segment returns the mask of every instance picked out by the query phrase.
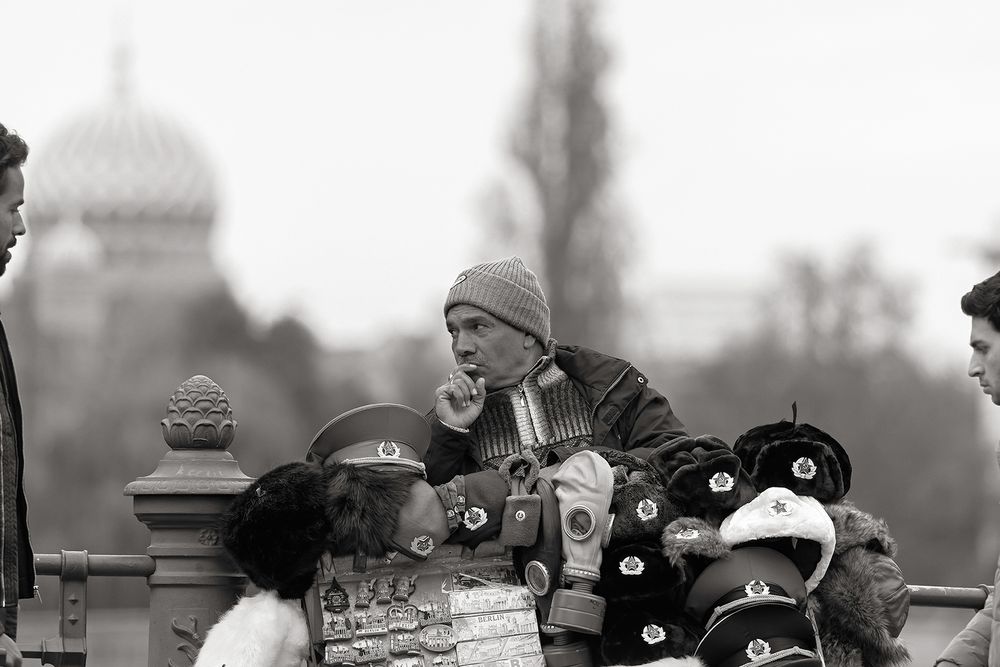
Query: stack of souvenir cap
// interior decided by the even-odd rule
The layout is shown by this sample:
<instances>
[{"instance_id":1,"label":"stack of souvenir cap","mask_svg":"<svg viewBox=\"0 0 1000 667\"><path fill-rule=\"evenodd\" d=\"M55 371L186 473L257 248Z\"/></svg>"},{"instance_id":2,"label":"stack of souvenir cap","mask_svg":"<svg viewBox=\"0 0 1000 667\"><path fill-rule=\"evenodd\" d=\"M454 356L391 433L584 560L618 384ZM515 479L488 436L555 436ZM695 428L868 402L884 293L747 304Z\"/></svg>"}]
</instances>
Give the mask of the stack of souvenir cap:
<instances>
[{"instance_id":1,"label":"stack of souvenir cap","mask_svg":"<svg viewBox=\"0 0 1000 667\"><path fill-rule=\"evenodd\" d=\"M758 489L776 486L787 488L796 494L812 496L822 503L834 502L844 497L850 488L852 472L850 459L841 444L826 432L807 423L796 423L797 409L793 403L793 421L789 422L785 420L752 428L740 436L735 442L733 448Z\"/></svg>"},{"instance_id":2,"label":"stack of souvenir cap","mask_svg":"<svg viewBox=\"0 0 1000 667\"><path fill-rule=\"evenodd\" d=\"M607 607L600 643L600 650L604 664L639 664L660 658L690 655L696 644L697 635L681 616L685 579L683 566L674 566L662 552L660 541L655 538L617 545L605 550L601 568L601 582L594 591L606 599Z\"/></svg>"},{"instance_id":3,"label":"stack of souvenir cap","mask_svg":"<svg viewBox=\"0 0 1000 667\"><path fill-rule=\"evenodd\" d=\"M688 594L685 607L687 613L704 627L704 634L694 653L709 667L737 667L766 664L820 665L813 625L805 613L806 595L805 583L797 567L786 557L770 548L753 546L735 549L728 555L710 564L697 579Z\"/></svg>"},{"instance_id":4,"label":"stack of souvenir cap","mask_svg":"<svg viewBox=\"0 0 1000 667\"><path fill-rule=\"evenodd\" d=\"M742 469L741 461L723 440L709 434L696 437L682 436L661 445L650 454L648 461L657 471L666 487L668 497L677 507L681 515L703 518L717 525L727 515L753 498L757 493L746 471Z\"/></svg>"},{"instance_id":5,"label":"stack of souvenir cap","mask_svg":"<svg viewBox=\"0 0 1000 667\"><path fill-rule=\"evenodd\" d=\"M647 462L626 452L598 451L612 467L614 483L610 510L614 516L608 547L604 549L600 583L594 591L606 599L607 607L600 648L604 664L633 664L661 658L688 655L694 648L696 637L677 617L683 600L685 574L681 566L675 566L662 552L660 537L667 524L679 515L677 508L667 497L666 490L656 470Z\"/></svg>"},{"instance_id":6,"label":"stack of souvenir cap","mask_svg":"<svg viewBox=\"0 0 1000 667\"><path fill-rule=\"evenodd\" d=\"M781 551L791 559L804 577L807 591L812 591L824 576L832 558L836 543L836 535L832 520L821 504L812 497L796 495L786 488L773 487L764 490L757 498L738 509L725 519L719 529L722 540L731 547L739 545L765 545Z\"/></svg>"},{"instance_id":7,"label":"stack of souvenir cap","mask_svg":"<svg viewBox=\"0 0 1000 667\"><path fill-rule=\"evenodd\" d=\"M684 610L706 630L724 617L741 609L766 604L782 605L801 610L805 608L806 594L805 582L795 564L779 552L766 547L753 546L737 549L707 566L694 583L687 595Z\"/></svg>"},{"instance_id":8,"label":"stack of souvenir cap","mask_svg":"<svg viewBox=\"0 0 1000 667\"><path fill-rule=\"evenodd\" d=\"M763 665L790 667L823 667L813 625L806 615L790 607L779 605L762 605L734 613L717 622L704 636L696 648L695 655L708 667L756 667Z\"/></svg>"}]
</instances>

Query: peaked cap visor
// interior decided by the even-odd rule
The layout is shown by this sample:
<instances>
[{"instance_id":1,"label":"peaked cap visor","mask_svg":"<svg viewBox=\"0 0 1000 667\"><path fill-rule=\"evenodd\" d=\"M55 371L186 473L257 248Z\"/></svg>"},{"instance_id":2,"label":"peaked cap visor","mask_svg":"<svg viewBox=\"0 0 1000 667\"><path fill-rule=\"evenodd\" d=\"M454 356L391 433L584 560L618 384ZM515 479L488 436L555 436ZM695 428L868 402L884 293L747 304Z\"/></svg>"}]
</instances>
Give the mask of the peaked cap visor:
<instances>
[{"instance_id":1,"label":"peaked cap visor","mask_svg":"<svg viewBox=\"0 0 1000 667\"><path fill-rule=\"evenodd\" d=\"M405 459L420 462L428 449L431 433L430 426L421 414L408 406L389 403L381 403L361 406L343 413L326 424L314 437L307 451L306 460L323 464L365 458ZM389 446L388 451L382 446L383 442L394 443L397 447Z\"/></svg>"},{"instance_id":2,"label":"peaked cap visor","mask_svg":"<svg viewBox=\"0 0 1000 667\"><path fill-rule=\"evenodd\" d=\"M718 621L703 637L697 647L695 655L701 658L708 667L741 667L745 665L789 665L822 667L816 649L816 638L813 624L805 614L791 607L773 604L744 608Z\"/></svg>"}]
</instances>

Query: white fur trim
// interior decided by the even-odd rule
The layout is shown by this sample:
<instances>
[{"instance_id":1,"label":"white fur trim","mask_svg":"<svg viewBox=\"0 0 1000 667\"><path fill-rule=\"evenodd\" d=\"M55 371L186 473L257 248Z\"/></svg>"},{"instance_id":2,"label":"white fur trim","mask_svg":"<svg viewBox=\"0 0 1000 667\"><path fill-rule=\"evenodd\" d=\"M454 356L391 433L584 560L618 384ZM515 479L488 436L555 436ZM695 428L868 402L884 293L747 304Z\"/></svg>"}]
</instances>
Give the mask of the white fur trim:
<instances>
[{"instance_id":1,"label":"white fur trim","mask_svg":"<svg viewBox=\"0 0 1000 667\"><path fill-rule=\"evenodd\" d=\"M807 592L814 590L825 574L833 555L836 542L836 534L832 520L823 507L815 498L808 496L798 496L788 489L781 487L771 487L760 493L757 498L739 508L723 520L719 530L723 543L730 547L747 542L770 537L794 537L818 542L821 547L820 559L814 571L805 582Z\"/></svg>"},{"instance_id":2,"label":"white fur trim","mask_svg":"<svg viewBox=\"0 0 1000 667\"><path fill-rule=\"evenodd\" d=\"M309 646L308 625L299 600L281 600L275 591L265 591L252 596L242 598L234 607L224 614L210 630L193 667L299 667L308 656Z\"/></svg>"},{"instance_id":3,"label":"white fur trim","mask_svg":"<svg viewBox=\"0 0 1000 667\"><path fill-rule=\"evenodd\" d=\"M697 656L686 656L678 658L664 658L632 667L705 667L704 663ZM613 667L625 667L623 666L610 666Z\"/></svg>"}]
</instances>

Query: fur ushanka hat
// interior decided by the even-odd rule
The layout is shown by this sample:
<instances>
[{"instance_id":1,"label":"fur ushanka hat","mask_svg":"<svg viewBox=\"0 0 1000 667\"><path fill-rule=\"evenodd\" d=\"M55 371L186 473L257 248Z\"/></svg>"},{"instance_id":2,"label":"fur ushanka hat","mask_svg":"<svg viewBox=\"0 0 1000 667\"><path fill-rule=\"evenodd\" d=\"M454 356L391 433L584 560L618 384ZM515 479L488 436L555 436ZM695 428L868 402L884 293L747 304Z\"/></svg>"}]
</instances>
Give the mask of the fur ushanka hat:
<instances>
[{"instance_id":1,"label":"fur ushanka hat","mask_svg":"<svg viewBox=\"0 0 1000 667\"><path fill-rule=\"evenodd\" d=\"M789 422L785 420L752 428L737 438L733 447L758 490L774 486L790 489L794 494L812 496L823 504L841 499L850 489L852 469L849 457L841 444L826 432L807 423L797 423L797 408L793 403L793 421Z\"/></svg>"},{"instance_id":2,"label":"fur ushanka hat","mask_svg":"<svg viewBox=\"0 0 1000 667\"><path fill-rule=\"evenodd\" d=\"M742 466L741 461L723 440L711 435L702 435L697 437L681 436L660 445L649 456L648 461L659 474L667 492L667 497L677 508L680 516L700 517L718 525L724 517L756 496L756 490L749 476Z\"/></svg>"},{"instance_id":3,"label":"fur ushanka hat","mask_svg":"<svg viewBox=\"0 0 1000 667\"><path fill-rule=\"evenodd\" d=\"M802 573L807 591L812 592L823 578L832 559L836 544L836 533L832 520L821 504L812 497L795 495L790 490L779 487L773 487L764 490L757 498L738 509L725 519L719 529L722 541L734 549L738 545L755 545L768 546L781 552L792 560Z\"/></svg>"},{"instance_id":4,"label":"fur ushanka hat","mask_svg":"<svg viewBox=\"0 0 1000 667\"><path fill-rule=\"evenodd\" d=\"M238 565L257 587L266 591L276 591L283 600L301 598L312 584L320 557L329 545L330 524L325 511L326 486L323 471L317 464L295 462L282 465L264 474L234 499L222 518L222 543Z\"/></svg>"}]
</instances>

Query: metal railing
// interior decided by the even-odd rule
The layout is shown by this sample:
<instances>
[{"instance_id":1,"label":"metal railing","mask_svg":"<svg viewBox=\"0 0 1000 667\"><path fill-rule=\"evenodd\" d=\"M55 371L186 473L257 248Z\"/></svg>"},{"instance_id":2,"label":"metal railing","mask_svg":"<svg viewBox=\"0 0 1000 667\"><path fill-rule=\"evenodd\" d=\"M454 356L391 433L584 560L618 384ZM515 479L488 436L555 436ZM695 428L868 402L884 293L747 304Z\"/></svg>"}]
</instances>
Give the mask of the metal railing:
<instances>
[{"instance_id":1,"label":"metal railing","mask_svg":"<svg viewBox=\"0 0 1000 667\"><path fill-rule=\"evenodd\" d=\"M87 584L90 576L105 576L150 577L155 569L155 562L150 556L130 555L90 555L85 551L62 551L61 554L39 554L35 556L35 568L38 575L58 576L60 580L59 618L58 635L35 644L20 644L23 657L40 660L42 664L57 667L86 667L87 609Z\"/></svg>"},{"instance_id":2,"label":"metal railing","mask_svg":"<svg viewBox=\"0 0 1000 667\"><path fill-rule=\"evenodd\" d=\"M84 551L63 551L59 554L35 555L36 574L60 578L58 635L35 644L20 644L23 656L54 667L85 667L87 654L87 586L90 576L146 577L150 592L148 665L179 667L193 664L204 639L204 634L246 589L249 580L228 560L219 541L217 521L234 496L246 489L253 480L242 473L235 459L226 450L232 441L235 427L228 401L222 389L206 376L194 376L181 385L170 399L162 425L164 438L170 448L153 473L127 485L125 495L133 497L134 514L150 528L150 544L146 555L94 555ZM910 605L951 608L981 609L993 587L962 588L910 585Z\"/></svg>"}]
</instances>

